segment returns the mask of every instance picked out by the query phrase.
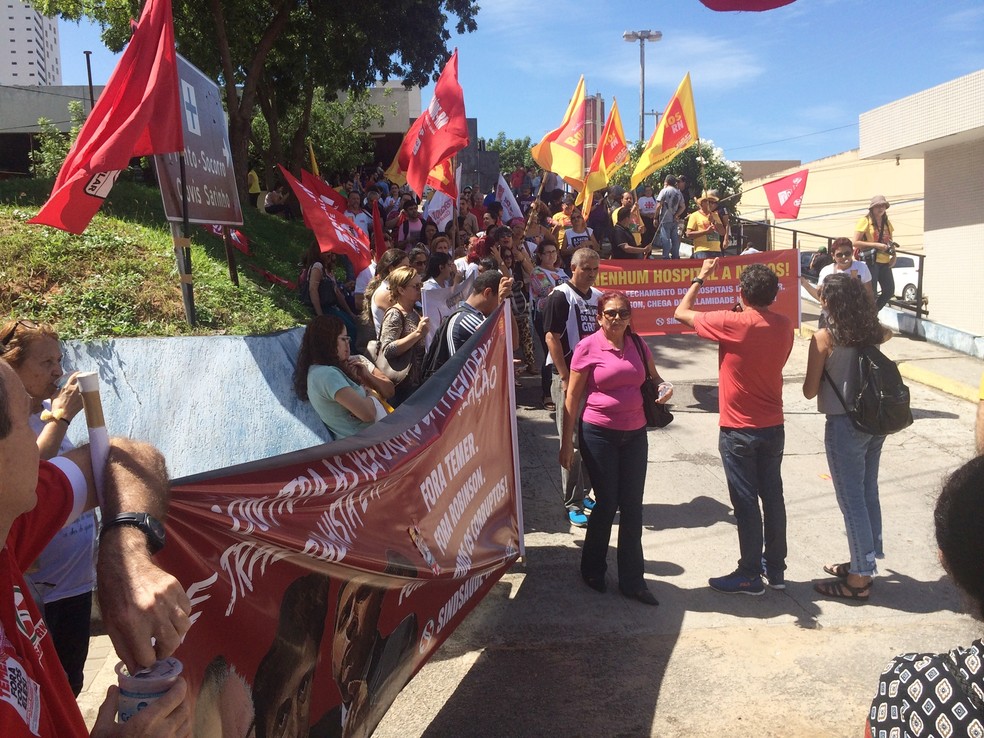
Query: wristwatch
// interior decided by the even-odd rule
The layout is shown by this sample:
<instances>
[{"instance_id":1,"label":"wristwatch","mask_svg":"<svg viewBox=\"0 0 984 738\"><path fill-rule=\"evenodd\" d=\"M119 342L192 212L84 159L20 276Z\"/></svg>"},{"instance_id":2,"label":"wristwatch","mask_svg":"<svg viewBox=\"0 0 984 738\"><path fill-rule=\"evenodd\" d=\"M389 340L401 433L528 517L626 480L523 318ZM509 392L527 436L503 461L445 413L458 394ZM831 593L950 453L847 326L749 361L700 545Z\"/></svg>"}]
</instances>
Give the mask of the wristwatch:
<instances>
[{"instance_id":1,"label":"wristwatch","mask_svg":"<svg viewBox=\"0 0 984 738\"><path fill-rule=\"evenodd\" d=\"M139 513L127 512L119 514L113 518L103 522L100 534L100 540L109 529L118 526L132 526L141 530L147 538L147 543L150 553L155 554L165 546L165 530L162 523L148 513Z\"/></svg>"}]
</instances>

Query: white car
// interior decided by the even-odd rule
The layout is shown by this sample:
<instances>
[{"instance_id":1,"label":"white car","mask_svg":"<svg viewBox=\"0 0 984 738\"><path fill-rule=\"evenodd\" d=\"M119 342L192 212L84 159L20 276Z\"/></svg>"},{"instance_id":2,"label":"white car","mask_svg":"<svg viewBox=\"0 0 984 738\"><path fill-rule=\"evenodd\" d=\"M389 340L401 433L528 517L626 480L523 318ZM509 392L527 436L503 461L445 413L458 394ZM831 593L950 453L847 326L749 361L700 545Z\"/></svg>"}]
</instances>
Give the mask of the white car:
<instances>
[{"instance_id":1,"label":"white car","mask_svg":"<svg viewBox=\"0 0 984 738\"><path fill-rule=\"evenodd\" d=\"M899 255L892 270L895 286L895 296L905 302L912 303L916 301L919 272L919 262L915 257Z\"/></svg>"}]
</instances>

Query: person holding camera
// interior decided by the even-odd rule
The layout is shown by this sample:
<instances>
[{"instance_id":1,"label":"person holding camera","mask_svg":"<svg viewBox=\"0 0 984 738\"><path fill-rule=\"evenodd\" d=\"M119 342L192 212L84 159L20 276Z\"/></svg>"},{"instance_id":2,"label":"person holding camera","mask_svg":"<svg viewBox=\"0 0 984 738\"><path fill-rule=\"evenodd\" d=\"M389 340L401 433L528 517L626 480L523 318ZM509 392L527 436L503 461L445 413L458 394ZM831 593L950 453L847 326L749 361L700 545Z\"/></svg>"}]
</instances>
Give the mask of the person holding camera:
<instances>
[{"instance_id":1,"label":"person holding camera","mask_svg":"<svg viewBox=\"0 0 984 738\"><path fill-rule=\"evenodd\" d=\"M892 268L896 261L896 250L898 245L892 240L893 227L886 214L890 204L883 195L875 195L870 201L868 213L857 222L853 243L856 257L867 265L872 275L872 284L878 284L878 294L876 300L876 310L880 310L893 298L895 291L894 279Z\"/></svg>"}]
</instances>

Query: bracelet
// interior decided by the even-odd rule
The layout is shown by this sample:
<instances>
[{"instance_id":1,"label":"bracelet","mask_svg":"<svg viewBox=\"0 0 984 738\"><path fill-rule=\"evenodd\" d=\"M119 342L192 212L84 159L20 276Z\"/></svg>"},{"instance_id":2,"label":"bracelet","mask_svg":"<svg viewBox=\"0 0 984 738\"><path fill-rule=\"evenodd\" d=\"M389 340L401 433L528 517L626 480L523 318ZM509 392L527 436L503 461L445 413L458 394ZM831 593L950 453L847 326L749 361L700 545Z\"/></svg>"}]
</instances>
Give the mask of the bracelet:
<instances>
[{"instance_id":1,"label":"bracelet","mask_svg":"<svg viewBox=\"0 0 984 738\"><path fill-rule=\"evenodd\" d=\"M66 417L63 415L60 416L56 419L62 422L63 422L67 425L71 425L71 420Z\"/></svg>"},{"instance_id":2,"label":"bracelet","mask_svg":"<svg viewBox=\"0 0 984 738\"><path fill-rule=\"evenodd\" d=\"M693 277L691 284L696 284L702 286L704 283L704 279L699 277L695 277L694 279Z\"/></svg>"}]
</instances>

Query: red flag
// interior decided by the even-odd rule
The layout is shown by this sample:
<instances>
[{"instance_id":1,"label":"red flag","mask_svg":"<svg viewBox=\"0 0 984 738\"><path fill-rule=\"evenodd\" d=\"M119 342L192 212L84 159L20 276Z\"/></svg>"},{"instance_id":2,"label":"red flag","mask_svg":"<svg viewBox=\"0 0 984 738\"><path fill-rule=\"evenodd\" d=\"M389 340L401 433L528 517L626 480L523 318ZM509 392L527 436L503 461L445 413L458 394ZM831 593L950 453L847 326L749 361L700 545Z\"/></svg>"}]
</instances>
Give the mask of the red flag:
<instances>
[{"instance_id":1,"label":"red flag","mask_svg":"<svg viewBox=\"0 0 984 738\"><path fill-rule=\"evenodd\" d=\"M229 234L232 245L248 257L250 255L249 242L245 234L241 231L234 228L230 228ZM220 225L204 225L203 223L202 228L211 233L221 238L224 238L224 230L226 226Z\"/></svg>"},{"instance_id":2,"label":"red flag","mask_svg":"<svg viewBox=\"0 0 984 738\"><path fill-rule=\"evenodd\" d=\"M807 181L808 170L804 169L788 176L766 183L763 186L770 208L777 219L797 219Z\"/></svg>"},{"instance_id":3,"label":"red flag","mask_svg":"<svg viewBox=\"0 0 984 738\"><path fill-rule=\"evenodd\" d=\"M712 10L719 11L765 11L791 4L795 0L700 0L705 6Z\"/></svg>"},{"instance_id":4,"label":"red flag","mask_svg":"<svg viewBox=\"0 0 984 738\"><path fill-rule=\"evenodd\" d=\"M435 93L427 109L409 129L391 168L406 172L407 182L414 191L422 196L429 172L443 161L468 145L469 141L462 90L457 80L457 49L445 66L435 87Z\"/></svg>"},{"instance_id":5,"label":"red flag","mask_svg":"<svg viewBox=\"0 0 984 738\"><path fill-rule=\"evenodd\" d=\"M314 192L336 209L344 212L348 206L347 199L341 195L338 191L328 185L320 178L305 170L301 169L301 182L305 187Z\"/></svg>"},{"instance_id":6,"label":"red flag","mask_svg":"<svg viewBox=\"0 0 984 738\"><path fill-rule=\"evenodd\" d=\"M36 217L28 222L53 226L77 234L83 232L109 193L120 170L125 169L133 157L177 152L184 150L179 89L170 0L147 0L131 39L112 75L81 130L58 175L51 195Z\"/></svg>"},{"instance_id":7,"label":"red flag","mask_svg":"<svg viewBox=\"0 0 984 738\"><path fill-rule=\"evenodd\" d=\"M330 205L325 199L306 187L289 173L283 166L279 165L286 182L291 187L301 206L305 223L313 231L322 251L344 254L349 258L357 274L365 269L371 261L372 255L368 237L353 224L351 220L340 211Z\"/></svg>"},{"instance_id":8,"label":"red flag","mask_svg":"<svg viewBox=\"0 0 984 738\"><path fill-rule=\"evenodd\" d=\"M386 243L384 238L383 225L383 221L379 210L378 199L373 200L372 217L372 237L375 247L375 256L377 263L381 258L386 249Z\"/></svg>"}]
</instances>

